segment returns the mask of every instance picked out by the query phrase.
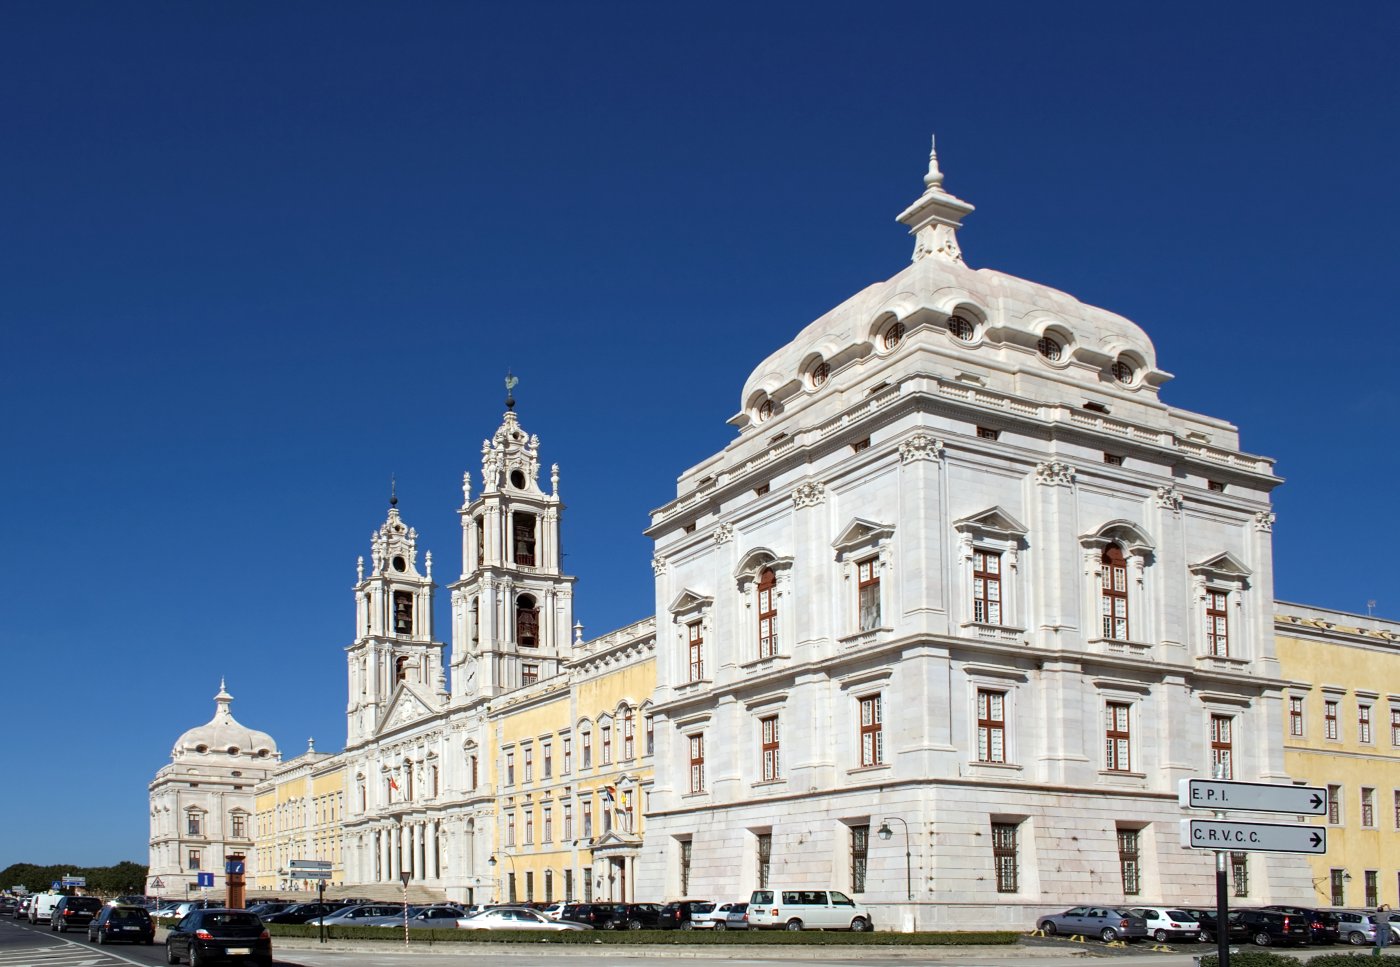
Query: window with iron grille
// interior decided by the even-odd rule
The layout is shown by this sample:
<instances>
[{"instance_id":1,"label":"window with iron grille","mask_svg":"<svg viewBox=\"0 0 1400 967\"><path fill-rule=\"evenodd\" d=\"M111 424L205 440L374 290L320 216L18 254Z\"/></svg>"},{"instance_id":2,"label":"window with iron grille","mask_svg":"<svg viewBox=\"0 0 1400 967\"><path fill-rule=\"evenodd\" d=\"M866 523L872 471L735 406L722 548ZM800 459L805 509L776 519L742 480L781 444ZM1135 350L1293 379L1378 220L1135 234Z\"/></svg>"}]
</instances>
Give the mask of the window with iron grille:
<instances>
[{"instance_id":1,"label":"window with iron grille","mask_svg":"<svg viewBox=\"0 0 1400 967\"><path fill-rule=\"evenodd\" d=\"M1101 607L1103 630L1103 637L1108 639L1125 640L1129 639L1127 562L1121 547L1115 544L1105 548L1101 558Z\"/></svg>"},{"instance_id":2,"label":"window with iron grille","mask_svg":"<svg viewBox=\"0 0 1400 967\"><path fill-rule=\"evenodd\" d=\"M1400 747L1400 708L1392 708L1390 714L1390 721L1391 741L1393 746Z\"/></svg>"},{"instance_id":3,"label":"window with iron grille","mask_svg":"<svg viewBox=\"0 0 1400 967\"><path fill-rule=\"evenodd\" d=\"M1400 831L1400 790L1396 790L1394 793L1394 824L1396 829Z\"/></svg>"},{"instance_id":4,"label":"window with iron grille","mask_svg":"<svg viewBox=\"0 0 1400 967\"><path fill-rule=\"evenodd\" d=\"M1206 590L1206 632L1209 655L1219 657L1229 657L1228 617L1227 608L1228 596L1227 592L1216 590Z\"/></svg>"},{"instance_id":5,"label":"window with iron grille","mask_svg":"<svg viewBox=\"0 0 1400 967\"><path fill-rule=\"evenodd\" d=\"M1341 801L1342 793L1341 785L1327 785L1328 801L1328 817L1327 822L1332 825L1341 825L1342 805Z\"/></svg>"},{"instance_id":6,"label":"window with iron grille","mask_svg":"<svg viewBox=\"0 0 1400 967\"><path fill-rule=\"evenodd\" d=\"M859 631L874 630L880 626L881 620L880 581L875 557L857 563L858 606L859 614Z\"/></svg>"},{"instance_id":7,"label":"window with iron grille","mask_svg":"<svg viewBox=\"0 0 1400 967\"><path fill-rule=\"evenodd\" d=\"M992 841L997 893L1016 893L1018 889L1018 859L1017 838L1018 824L993 823L992 828Z\"/></svg>"},{"instance_id":8,"label":"window with iron grille","mask_svg":"<svg viewBox=\"0 0 1400 967\"><path fill-rule=\"evenodd\" d=\"M760 728L762 775L764 781L777 780L781 775L781 766L779 736L779 720L777 715L760 719Z\"/></svg>"},{"instance_id":9,"label":"window with iron grille","mask_svg":"<svg viewBox=\"0 0 1400 967\"><path fill-rule=\"evenodd\" d=\"M692 856L692 840L680 840L680 896L689 896L689 890Z\"/></svg>"},{"instance_id":10,"label":"window with iron grille","mask_svg":"<svg viewBox=\"0 0 1400 967\"><path fill-rule=\"evenodd\" d=\"M1140 891L1140 832L1135 829L1118 829L1117 835L1122 887L1124 895L1138 895Z\"/></svg>"},{"instance_id":11,"label":"window with iron grille","mask_svg":"<svg viewBox=\"0 0 1400 967\"><path fill-rule=\"evenodd\" d=\"M764 888L768 887L771 867L772 845L772 833L762 833L757 835L757 888Z\"/></svg>"},{"instance_id":12,"label":"window with iron grille","mask_svg":"<svg viewBox=\"0 0 1400 967\"><path fill-rule=\"evenodd\" d=\"M1006 762L1005 737L1005 707L1006 695L1003 691L979 689L977 693L977 753L979 762L1002 763Z\"/></svg>"},{"instance_id":13,"label":"window with iron grille","mask_svg":"<svg viewBox=\"0 0 1400 967\"><path fill-rule=\"evenodd\" d=\"M576 896L574 886L574 872L572 868L566 868L563 870L564 884L564 901L569 902L574 901Z\"/></svg>"},{"instance_id":14,"label":"window with iron grille","mask_svg":"<svg viewBox=\"0 0 1400 967\"><path fill-rule=\"evenodd\" d=\"M868 853L870 828L868 824L851 826L850 848L851 852L850 859L851 877L850 888L853 893L862 893L866 891L868 864Z\"/></svg>"},{"instance_id":15,"label":"window with iron grille","mask_svg":"<svg viewBox=\"0 0 1400 967\"><path fill-rule=\"evenodd\" d=\"M1230 860L1234 896L1238 898L1247 897L1249 893L1248 853L1231 853Z\"/></svg>"},{"instance_id":16,"label":"window with iron grille","mask_svg":"<svg viewBox=\"0 0 1400 967\"><path fill-rule=\"evenodd\" d=\"M1365 906L1374 908L1379 906L1378 870L1366 870L1363 874L1365 897Z\"/></svg>"},{"instance_id":17,"label":"window with iron grille","mask_svg":"<svg viewBox=\"0 0 1400 967\"><path fill-rule=\"evenodd\" d=\"M979 623L998 625L1003 624L1002 603L1001 562L1002 555L998 552L976 549L973 553L973 620Z\"/></svg>"},{"instance_id":18,"label":"window with iron grille","mask_svg":"<svg viewBox=\"0 0 1400 967\"><path fill-rule=\"evenodd\" d=\"M860 723L859 737L861 752L861 765L865 767L884 763L882 723L882 699L880 694L859 699Z\"/></svg>"},{"instance_id":19,"label":"window with iron grille","mask_svg":"<svg viewBox=\"0 0 1400 967\"><path fill-rule=\"evenodd\" d=\"M776 576L772 568L764 568L760 574L757 587L758 607L758 654L759 658L770 657L777 653L776 639L777 631Z\"/></svg>"},{"instance_id":20,"label":"window with iron grille","mask_svg":"<svg viewBox=\"0 0 1400 967\"><path fill-rule=\"evenodd\" d=\"M689 681L699 681L703 679L704 668L703 663L703 638L701 622L696 621L688 625Z\"/></svg>"},{"instance_id":21,"label":"window with iron grille","mask_svg":"<svg viewBox=\"0 0 1400 967\"><path fill-rule=\"evenodd\" d=\"M1126 703L1117 703L1111 702L1106 704L1105 715L1105 743L1106 747L1105 766L1106 771L1131 771L1131 735L1130 722L1131 706Z\"/></svg>"},{"instance_id":22,"label":"window with iron grille","mask_svg":"<svg viewBox=\"0 0 1400 967\"><path fill-rule=\"evenodd\" d=\"M1331 905L1335 907L1345 906L1345 871L1341 869L1330 869L1329 879L1330 883Z\"/></svg>"},{"instance_id":23,"label":"window with iron grille","mask_svg":"<svg viewBox=\"0 0 1400 967\"><path fill-rule=\"evenodd\" d=\"M508 902L513 903L518 902L517 883L517 875L514 871L508 873L507 877L508 881Z\"/></svg>"},{"instance_id":24,"label":"window with iron grille","mask_svg":"<svg viewBox=\"0 0 1400 967\"><path fill-rule=\"evenodd\" d=\"M1300 697L1289 697L1289 731L1291 736L1304 736L1304 699Z\"/></svg>"},{"instance_id":25,"label":"window with iron grille","mask_svg":"<svg viewBox=\"0 0 1400 967\"><path fill-rule=\"evenodd\" d=\"M1368 787L1362 787L1360 794L1360 818L1362 827L1375 827L1375 789Z\"/></svg>"},{"instance_id":26,"label":"window with iron grille","mask_svg":"<svg viewBox=\"0 0 1400 967\"><path fill-rule=\"evenodd\" d=\"M544 901L547 903L553 902L554 886L553 881L554 877L553 870L547 868L544 872Z\"/></svg>"},{"instance_id":27,"label":"window with iron grille","mask_svg":"<svg viewBox=\"0 0 1400 967\"><path fill-rule=\"evenodd\" d=\"M1367 705L1358 705L1358 742L1368 744L1372 742L1372 729L1371 706Z\"/></svg>"},{"instance_id":28,"label":"window with iron grille","mask_svg":"<svg viewBox=\"0 0 1400 967\"><path fill-rule=\"evenodd\" d=\"M1223 779L1233 779L1233 716L1211 715L1211 747L1213 776Z\"/></svg>"},{"instance_id":29,"label":"window with iron grille","mask_svg":"<svg viewBox=\"0 0 1400 967\"><path fill-rule=\"evenodd\" d=\"M1339 728L1338 721L1339 703L1334 700L1325 700L1324 705L1324 735L1326 739L1335 740L1339 739Z\"/></svg>"},{"instance_id":30,"label":"window with iron grille","mask_svg":"<svg viewBox=\"0 0 1400 967\"><path fill-rule=\"evenodd\" d=\"M591 902L593 899L593 890L592 867L582 867L580 877L582 884L583 894L582 898L583 902Z\"/></svg>"},{"instance_id":31,"label":"window with iron grille","mask_svg":"<svg viewBox=\"0 0 1400 967\"><path fill-rule=\"evenodd\" d=\"M704 740L703 734L696 734L688 737L689 744L690 792L695 793L703 792L705 787L705 773Z\"/></svg>"}]
</instances>

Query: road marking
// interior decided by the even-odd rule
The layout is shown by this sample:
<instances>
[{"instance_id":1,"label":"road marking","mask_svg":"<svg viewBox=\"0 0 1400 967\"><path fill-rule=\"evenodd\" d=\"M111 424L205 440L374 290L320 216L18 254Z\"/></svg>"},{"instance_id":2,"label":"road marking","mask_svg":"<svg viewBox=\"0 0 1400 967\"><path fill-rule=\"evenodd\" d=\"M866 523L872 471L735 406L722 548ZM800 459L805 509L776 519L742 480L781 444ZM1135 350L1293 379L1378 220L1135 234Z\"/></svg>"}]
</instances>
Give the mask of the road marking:
<instances>
[{"instance_id":1,"label":"road marking","mask_svg":"<svg viewBox=\"0 0 1400 967\"><path fill-rule=\"evenodd\" d=\"M18 948L0 948L0 967L86 967L113 967L117 964L128 964L137 967L149 967L145 962L130 959L104 949L100 950L58 935L48 937L34 931L25 931L35 935L32 945Z\"/></svg>"}]
</instances>

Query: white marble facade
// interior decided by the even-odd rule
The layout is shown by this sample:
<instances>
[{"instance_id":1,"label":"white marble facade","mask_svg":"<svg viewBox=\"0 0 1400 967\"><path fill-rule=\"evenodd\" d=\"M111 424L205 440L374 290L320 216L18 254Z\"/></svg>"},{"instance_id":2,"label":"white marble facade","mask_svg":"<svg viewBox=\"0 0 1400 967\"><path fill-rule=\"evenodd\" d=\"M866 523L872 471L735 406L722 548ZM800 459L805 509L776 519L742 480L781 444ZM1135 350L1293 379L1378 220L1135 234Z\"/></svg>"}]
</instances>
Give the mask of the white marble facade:
<instances>
[{"instance_id":1,"label":"white marble facade","mask_svg":"<svg viewBox=\"0 0 1400 967\"><path fill-rule=\"evenodd\" d=\"M1037 910L1081 900L1125 900L1124 868L1139 878L1137 902L1198 900L1213 895L1212 856L1178 847L1176 783L1228 759L1235 778L1284 782L1279 674L1271 636L1271 460L1242 451L1235 426L1164 404L1157 391L1168 379L1145 332L1131 321L1044 286L964 263L955 230L972 207L947 193L933 156L922 196L899 217L917 239L912 265L833 308L758 366L741 391L734 442L680 476L677 499L652 513L658 637L657 766L646 853L662 860L641 868L638 895L744 897L765 875L768 883L847 888L876 906L878 926L950 927L968 921L1024 926ZM1251 858L1250 901L1308 892L1301 863L1262 855Z\"/></svg>"}]
</instances>

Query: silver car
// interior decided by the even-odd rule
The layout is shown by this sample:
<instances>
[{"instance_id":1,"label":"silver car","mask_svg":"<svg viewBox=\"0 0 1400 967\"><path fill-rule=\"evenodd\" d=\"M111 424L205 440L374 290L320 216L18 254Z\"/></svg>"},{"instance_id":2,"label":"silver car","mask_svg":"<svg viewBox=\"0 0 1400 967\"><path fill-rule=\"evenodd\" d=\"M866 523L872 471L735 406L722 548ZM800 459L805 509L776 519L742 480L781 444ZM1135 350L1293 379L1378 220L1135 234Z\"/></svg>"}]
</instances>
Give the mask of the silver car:
<instances>
[{"instance_id":1,"label":"silver car","mask_svg":"<svg viewBox=\"0 0 1400 967\"><path fill-rule=\"evenodd\" d=\"M456 920L456 926L461 929L476 930L521 930L544 931L568 931L592 929L586 925L569 921L555 920L532 909L520 907L496 907Z\"/></svg>"},{"instance_id":2,"label":"silver car","mask_svg":"<svg viewBox=\"0 0 1400 967\"><path fill-rule=\"evenodd\" d=\"M1041 917L1037 923L1038 928L1048 935L1061 934L1095 936L1106 942L1146 938L1148 934L1145 920L1140 916L1129 913L1127 909L1114 906L1093 906L1087 905L1074 907L1062 913Z\"/></svg>"},{"instance_id":3,"label":"silver car","mask_svg":"<svg viewBox=\"0 0 1400 967\"><path fill-rule=\"evenodd\" d=\"M1358 946L1375 944L1377 927L1376 914L1366 911L1344 910L1329 911L1338 918L1339 940ZM1391 934L1391 944L1400 944L1400 924L1393 920L1388 924Z\"/></svg>"}]
</instances>

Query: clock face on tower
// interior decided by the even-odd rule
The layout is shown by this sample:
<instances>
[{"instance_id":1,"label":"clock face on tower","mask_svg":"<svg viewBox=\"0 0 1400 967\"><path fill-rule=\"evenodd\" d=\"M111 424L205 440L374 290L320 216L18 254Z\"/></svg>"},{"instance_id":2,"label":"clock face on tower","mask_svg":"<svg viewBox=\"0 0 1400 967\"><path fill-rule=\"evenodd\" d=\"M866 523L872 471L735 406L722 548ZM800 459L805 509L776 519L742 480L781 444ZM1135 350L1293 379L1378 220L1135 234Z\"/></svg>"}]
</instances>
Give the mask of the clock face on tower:
<instances>
[{"instance_id":1,"label":"clock face on tower","mask_svg":"<svg viewBox=\"0 0 1400 967\"><path fill-rule=\"evenodd\" d=\"M393 569L399 572L404 572L406 568L406 564L405 559L401 556L395 556L392 560Z\"/></svg>"}]
</instances>

